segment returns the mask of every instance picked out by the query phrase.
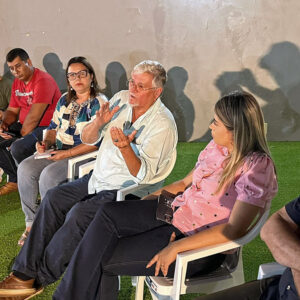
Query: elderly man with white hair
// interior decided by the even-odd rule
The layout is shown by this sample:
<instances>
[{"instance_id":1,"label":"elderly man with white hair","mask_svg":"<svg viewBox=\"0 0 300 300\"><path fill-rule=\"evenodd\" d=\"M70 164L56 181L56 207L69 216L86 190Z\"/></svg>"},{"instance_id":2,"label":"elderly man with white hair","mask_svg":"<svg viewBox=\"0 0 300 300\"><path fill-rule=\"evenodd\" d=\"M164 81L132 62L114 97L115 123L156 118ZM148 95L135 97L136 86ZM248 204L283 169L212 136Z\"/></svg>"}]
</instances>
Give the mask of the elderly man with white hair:
<instances>
[{"instance_id":1,"label":"elderly man with white hair","mask_svg":"<svg viewBox=\"0 0 300 300\"><path fill-rule=\"evenodd\" d=\"M102 105L95 118L83 128L81 135L82 141L87 144L95 144L103 139L97 157L94 171L90 174L73 182L58 186L49 190L43 200L30 232L29 236L15 261L12 274L0 283L0 297L16 297L24 299L40 292L43 287L59 279L66 268L77 246L81 240L100 206L106 202L115 201L118 189L136 183L154 183L163 179L167 176L169 169L168 165L175 155L177 140L177 131L173 116L159 99L166 81L166 72L160 63L153 61L144 61L135 66L128 81L129 90L119 92L106 104Z\"/></svg>"}]
</instances>

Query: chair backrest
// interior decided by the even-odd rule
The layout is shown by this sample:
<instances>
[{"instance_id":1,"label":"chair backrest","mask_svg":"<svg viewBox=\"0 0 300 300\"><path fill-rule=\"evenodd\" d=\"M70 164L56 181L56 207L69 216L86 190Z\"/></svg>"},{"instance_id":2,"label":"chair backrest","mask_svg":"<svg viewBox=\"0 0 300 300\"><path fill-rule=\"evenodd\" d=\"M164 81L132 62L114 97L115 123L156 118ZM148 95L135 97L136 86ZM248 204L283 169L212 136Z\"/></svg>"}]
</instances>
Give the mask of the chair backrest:
<instances>
[{"instance_id":1,"label":"chair backrest","mask_svg":"<svg viewBox=\"0 0 300 300\"><path fill-rule=\"evenodd\" d=\"M240 245L244 245L254 239L259 233L262 227L268 218L268 217L270 210L268 207L261 215L259 218L259 215L256 221L252 226L252 227L245 236L235 241L236 243L240 243Z\"/></svg>"},{"instance_id":2,"label":"chair backrest","mask_svg":"<svg viewBox=\"0 0 300 300\"><path fill-rule=\"evenodd\" d=\"M98 153L98 150L91 152L81 155L71 158L68 161L68 170L67 177L68 181L73 181L76 177L76 167L78 167L78 172L81 174L78 174L78 177L83 177L81 176L86 174L87 173L83 173L85 163L87 163L92 160L95 160ZM80 168L81 166L81 170Z\"/></svg>"}]
</instances>

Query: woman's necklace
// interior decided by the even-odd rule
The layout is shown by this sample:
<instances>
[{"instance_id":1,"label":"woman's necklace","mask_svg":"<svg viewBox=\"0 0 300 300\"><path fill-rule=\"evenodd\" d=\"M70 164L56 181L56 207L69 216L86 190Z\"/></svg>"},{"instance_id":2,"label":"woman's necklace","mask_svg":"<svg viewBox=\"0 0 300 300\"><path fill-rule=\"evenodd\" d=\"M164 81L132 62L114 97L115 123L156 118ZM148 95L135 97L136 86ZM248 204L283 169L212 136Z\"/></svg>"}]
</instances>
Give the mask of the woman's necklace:
<instances>
[{"instance_id":1,"label":"woman's necklace","mask_svg":"<svg viewBox=\"0 0 300 300\"><path fill-rule=\"evenodd\" d=\"M78 116L79 115L82 108L90 104L90 103L92 99L90 98L87 99L87 100L80 103L79 103L75 100L74 100L71 102L72 104L69 121L69 125L71 128L75 128L76 127L76 123Z\"/></svg>"}]
</instances>

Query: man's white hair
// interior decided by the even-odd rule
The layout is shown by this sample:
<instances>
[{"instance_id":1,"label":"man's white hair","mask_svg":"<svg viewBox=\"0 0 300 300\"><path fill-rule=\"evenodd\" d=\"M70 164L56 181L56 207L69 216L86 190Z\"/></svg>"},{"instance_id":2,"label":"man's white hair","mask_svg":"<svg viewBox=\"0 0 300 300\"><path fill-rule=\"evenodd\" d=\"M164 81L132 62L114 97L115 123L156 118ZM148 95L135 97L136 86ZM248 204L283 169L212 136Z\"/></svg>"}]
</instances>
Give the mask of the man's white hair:
<instances>
[{"instance_id":1,"label":"man's white hair","mask_svg":"<svg viewBox=\"0 0 300 300\"><path fill-rule=\"evenodd\" d=\"M148 73L154 76L152 83L153 87L159 87L163 88L164 84L165 84L167 79L167 75L165 70L164 68L159 62L150 60L145 60L136 65L133 70L133 73Z\"/></svg>"}]
</instances>

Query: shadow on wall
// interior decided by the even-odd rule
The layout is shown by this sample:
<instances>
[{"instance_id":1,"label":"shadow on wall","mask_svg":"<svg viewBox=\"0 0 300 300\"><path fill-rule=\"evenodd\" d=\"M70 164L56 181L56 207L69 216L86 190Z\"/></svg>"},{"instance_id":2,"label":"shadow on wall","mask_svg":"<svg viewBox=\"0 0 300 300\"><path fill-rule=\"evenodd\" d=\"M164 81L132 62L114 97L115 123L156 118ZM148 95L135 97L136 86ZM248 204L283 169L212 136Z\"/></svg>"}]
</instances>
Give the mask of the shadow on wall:
<instances>
[{"instance_id":1,"label":"shadow on wall","mask_svg":"<svg viewBox=\"0 0 300 300\"><path fill-rule=\"evenodd\" d=\"M63 65L57 54L53 53L48 53L44 56L43 61L43 65L45 69L55 80L61 92L63 93L67 91L67 86L65 70L63 69Z\"/></svg>"},{"instance_id":2,"label":"shadow on wall","mask_svg":"<svg viewBox=\"0 0 300 300\"><path fill-rule=\"evenodd\" d=\"M268 139L273 141L280 140L300 140L300 53L299 49L294 43L287 42L273 44L268 53L261 58L259 62L260 67L268 71L279 87L273 90L259 84L251 70L247 69L237 72L223 72L215 81L216 87L220 90L221 96L226 94L235 90L242 90L246 87L254 96L258 96L267 103L262 107L265 119L268 124Z\"/></svg>"},{"instance_id":3,"label":"shadow on wall","mask_svg":"<svg viewBox=\"0 0 300 300\"><path fill-rule=\"evenodd\" d=\"M188 78L188 73L184 68L177 66L170 68L167 73L168 79L165 85L164 90L162 97L162 101L168 108L172 113L175 119L178 131L178 135L179 141L188 141L191 137L193 133L193 126L195 115L194 107L191 100L185 95L184 91Z\"/></svg>"},{"instance_id":4,"label":"shadow on wall","mask_svg":"<svg viewBox=\"0 0 300 300\"><path fill-rule=\"evenodd\" d=\"M127 90L127 77L125 68L123 67L121 63L117 62L112 62L107 65L105 73L105 82L106 86L104 92L106 96L107 96L109 100L114 94L122 90Z\"/></svg>"},{"instance_id":5,"label":"shadow on wall","mask_svg":"<svg viewBox=\"0 0 300 300\"><path fill-rule=\"evenodd\" d=\"M191 137L193 133L193 126L195 115L195 111L191 100L185 95L184 91L188 78L188 73L183 67L175 66L170 69L167 73L168 77L162 97L163 102L173 114L178 130L179 141L188 141ZM121 90L127 90L127 76L125 68L123 67L121 63L114 61L107 65L105 73L105 82L106 86L104 90L105 95L110 99L113 95ZM54 78L62 92L67 92L67 83L65 77L65 70L63 69L63 65L56 53L47 53L43 59L43 64L47 72ZM9 71L5 63L4 67L7 71L5 72L6 76L12 76Z\"/></svg>"},{"instance_id":6,"label":"shadow on wall","mask_svg":"<svg viewBox=\"0 0 300 300\"><path fill-rule=\"evenodd\" d=\"M188 141L191 137L193 133L193 126L195 115L194 107L191 100L185 95L184 91L188 78L188 73L183 67L175 66L170 69L167 73L168 77L162 97L161 96L163 102L173 114L178 130L178 135L179 141ZM106 68L105 75L105 85L104 94L110 99L113 95L122 90L127 90L127 76L126 71L122 64L116 61L109 63ZM67 83L65 77L65 70L63 69L63 65L57 54L53 53L47 53L43 59L43 64L46 70L56 81L62 93L67 92ZM13 75L9 71L6 63L4 66L5 72L5 76L11 77Z\"/></svg>"},{"instance_id":7,"label":"shadow on wall","mask_svg":"<svg viewBox=\"0 0 300 300\"><path fill-rule=\"evenodd\" d=\"M8 67L6 62L5 61L3 68L4 72L3 70L3 77L5 77L11 80L12 82L14 79L14 77L10 71Z\"/></svg>"}]
</instances>

